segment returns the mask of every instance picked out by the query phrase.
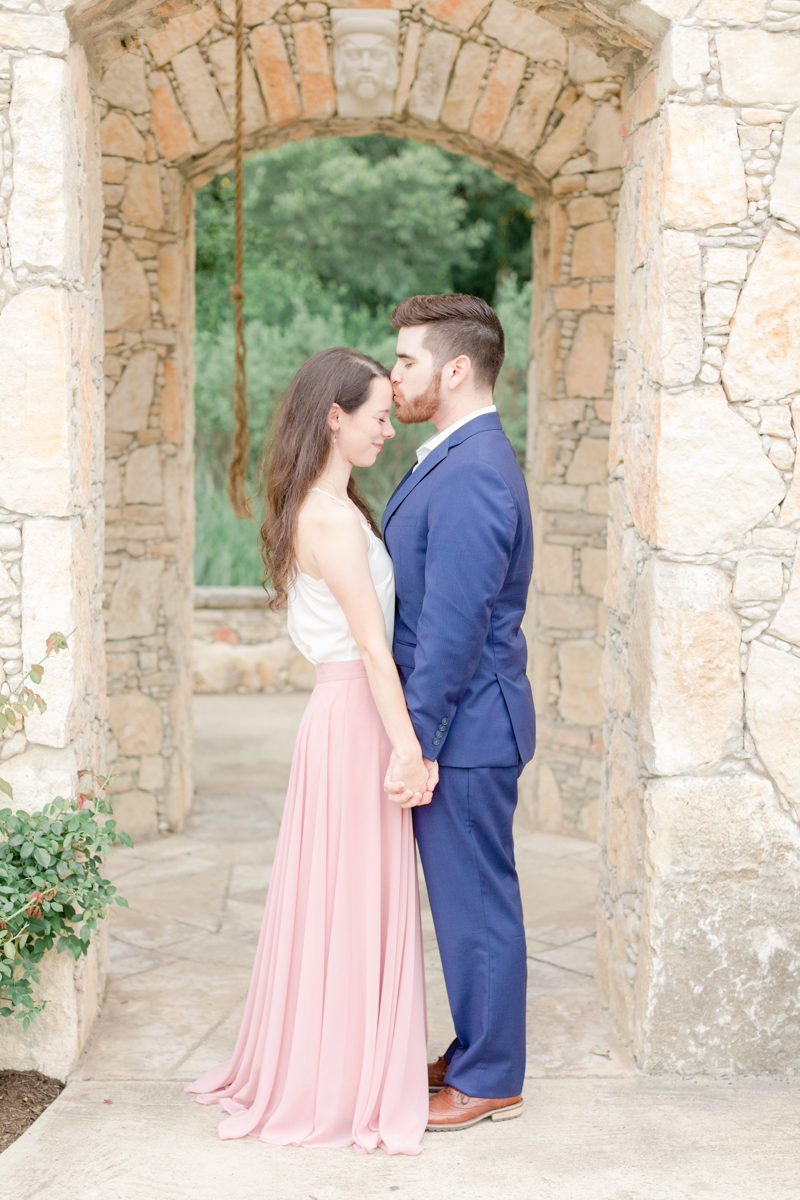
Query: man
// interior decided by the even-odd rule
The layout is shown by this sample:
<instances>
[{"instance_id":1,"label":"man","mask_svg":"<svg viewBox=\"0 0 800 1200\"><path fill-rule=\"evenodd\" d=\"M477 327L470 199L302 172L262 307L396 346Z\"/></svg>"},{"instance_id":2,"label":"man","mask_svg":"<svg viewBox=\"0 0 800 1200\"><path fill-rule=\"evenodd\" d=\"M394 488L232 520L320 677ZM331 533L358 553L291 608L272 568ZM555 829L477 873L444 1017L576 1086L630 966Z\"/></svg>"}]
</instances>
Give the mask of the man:
<instances>
[{"instance_id":1,"label":"man","mask_svg":"<svg viewBox=\"0 0 800 1200\"><path fill-rule=\"evenodd\" d=\"M401 302L391 317L398 332L397 361L391 375L397 419L407 424L432 420L439 431L417 450L417 462L398 487L384 513L384 535L396 572L397 603L394 650L413 724L438 785L429 806L414 808L414 820L457 1037L438 1062L429 1065L430 1130L461 1130L484 1118L505 1119L521 1113L525 1057L526 948L512 836L518 774L534 752L535 716L526 671L527 648L521 630L532 566L532 528L526 485L491 398L504 355L504 333L495 312L483 301L470 295L418 296Z\"/></svg>"}]
</instances>

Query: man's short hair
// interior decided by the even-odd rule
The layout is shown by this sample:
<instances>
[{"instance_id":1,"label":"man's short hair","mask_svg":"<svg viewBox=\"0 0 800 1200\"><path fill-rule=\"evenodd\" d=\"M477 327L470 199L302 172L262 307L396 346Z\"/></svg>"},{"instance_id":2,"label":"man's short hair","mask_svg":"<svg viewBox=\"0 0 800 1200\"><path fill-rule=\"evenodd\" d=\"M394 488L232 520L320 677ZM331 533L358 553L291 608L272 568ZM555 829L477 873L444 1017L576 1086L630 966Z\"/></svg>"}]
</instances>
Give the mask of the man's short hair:
<instances>
[{"instance_id":1,"label":"man's short hair","mask_svg":"<svg viewBox=\"0 0 800 1200\"><path fill-rule=\"evenodd\" d=\"M435 370L441 370L446 363L463 354L470 358L478 386L493 390L505 356L503 328L495 312L482 298L461 294L444 295L421 295L405 299L394 309L390 319L394 329L424 325L429 326L424 338L424 346L431 351Z\"/></svg>"}]
</instances>

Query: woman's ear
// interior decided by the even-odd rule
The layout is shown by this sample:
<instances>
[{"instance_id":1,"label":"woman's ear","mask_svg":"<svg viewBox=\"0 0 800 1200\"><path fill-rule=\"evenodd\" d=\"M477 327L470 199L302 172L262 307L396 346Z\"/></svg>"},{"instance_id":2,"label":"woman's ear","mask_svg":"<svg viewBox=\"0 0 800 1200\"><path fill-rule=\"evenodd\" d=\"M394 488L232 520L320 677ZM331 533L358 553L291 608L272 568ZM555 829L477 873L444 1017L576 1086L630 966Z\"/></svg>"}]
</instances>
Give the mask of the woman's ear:
<instances>
[{"instance_id":1,"label":"woman's ear","mask_svg":"<svg viewBox=\"0 0 800 1200\"><path fill-rule=\"evenodd\" d=\"M342 411L338 404L334 402L330 408L327 419L328 428L334 433L338 432Z\"/></svg>"}]
</instances>

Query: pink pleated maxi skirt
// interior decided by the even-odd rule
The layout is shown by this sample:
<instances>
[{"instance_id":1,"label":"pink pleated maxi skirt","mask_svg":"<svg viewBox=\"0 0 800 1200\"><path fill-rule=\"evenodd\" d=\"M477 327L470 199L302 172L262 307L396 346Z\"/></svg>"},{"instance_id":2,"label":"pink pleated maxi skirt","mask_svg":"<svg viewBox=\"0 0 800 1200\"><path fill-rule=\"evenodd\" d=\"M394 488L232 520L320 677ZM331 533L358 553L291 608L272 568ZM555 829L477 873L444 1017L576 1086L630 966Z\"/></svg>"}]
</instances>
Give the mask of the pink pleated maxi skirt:
<instances>
[{"instance_id":1,"label":"pink pleated maxi skirt","mask_svg":"<svg viewBox=\"0 0 800 1200\"><path fill-rule=\"evenodd\" d=\"M218 1104L229 1116L218 1128L223 1140L252 1135L270 1144L312 1147L355 1147L358 1151L418 1154L428 1112L424 978L412 815L387 797L382 787L391 749L371 693L362 661L318 665L316 682L299 731L263 923L246 1006L233 1057L186 1087L202 1104Z\"/></svg>"}]
</instances>

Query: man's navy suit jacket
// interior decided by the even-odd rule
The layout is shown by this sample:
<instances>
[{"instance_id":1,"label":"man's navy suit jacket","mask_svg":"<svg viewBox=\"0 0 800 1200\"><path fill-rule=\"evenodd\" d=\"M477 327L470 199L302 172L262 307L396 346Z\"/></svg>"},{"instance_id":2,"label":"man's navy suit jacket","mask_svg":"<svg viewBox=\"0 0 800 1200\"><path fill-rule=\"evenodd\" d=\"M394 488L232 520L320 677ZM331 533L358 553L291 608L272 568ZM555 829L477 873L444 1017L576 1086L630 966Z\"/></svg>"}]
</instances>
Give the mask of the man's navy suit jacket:
<instances>
[{"instance_id":1,"label":"man's navy suit jacket","mask_svg":"<svg viewBox=\"0 0 800 1200\"><path fill-rule=\"evenodd\" d=\"M466 768L520 766L532 757L535 744L535 720L531 690L526 674L527 648L521 628L532 568L532 523L525 481L496 412L470 420L437 447L401 483L388 503L383 520L384 537L395 568L397 595L394 653L403 681L406 700L424 755L446 766Z\"/></svg>"}]
</instances>

